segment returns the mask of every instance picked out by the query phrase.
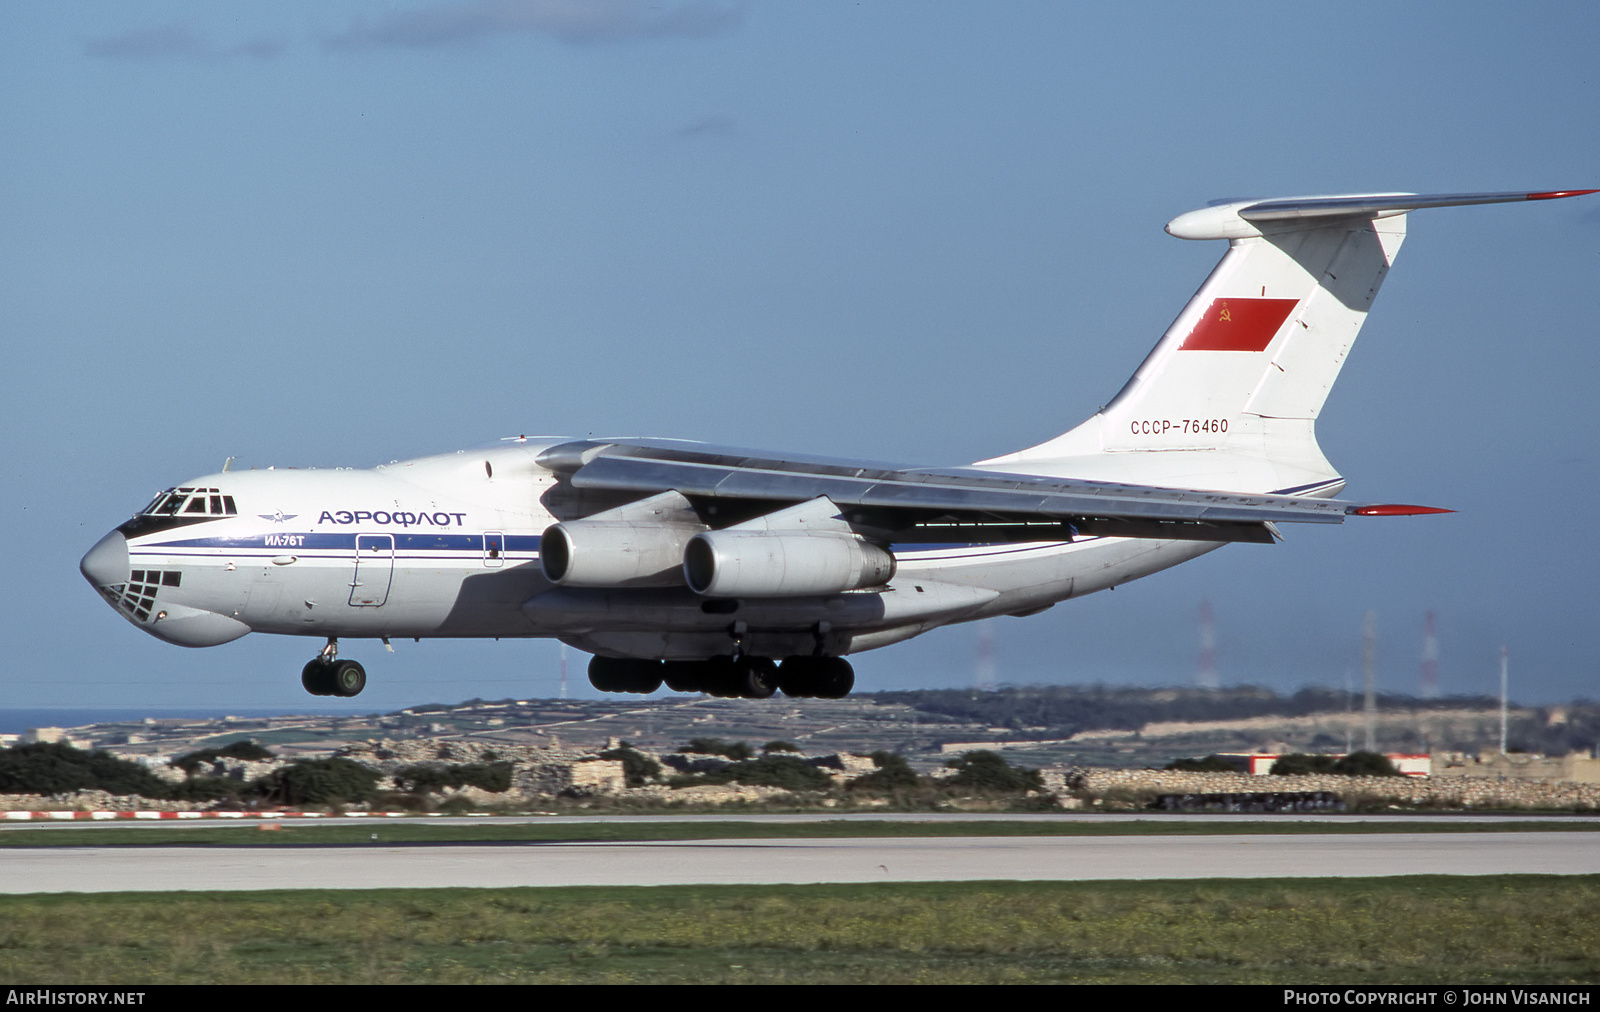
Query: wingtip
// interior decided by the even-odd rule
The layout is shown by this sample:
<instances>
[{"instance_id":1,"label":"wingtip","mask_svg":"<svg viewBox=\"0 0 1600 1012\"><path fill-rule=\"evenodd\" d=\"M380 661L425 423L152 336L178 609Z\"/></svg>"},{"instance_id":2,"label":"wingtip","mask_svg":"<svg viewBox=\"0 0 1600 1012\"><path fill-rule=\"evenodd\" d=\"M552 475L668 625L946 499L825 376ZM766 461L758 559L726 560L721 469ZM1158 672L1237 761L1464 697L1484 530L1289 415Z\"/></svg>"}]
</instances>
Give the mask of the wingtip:
<instances>
[{"instance_id":1,"label":"wingtip","mask_svg":"<svg viewBox=\"0 0 1600 1012\"><path fill-rule=\"evenodd\" d=\"M1540 200L1557 199L1600 192L1600 189L1577 189L1571 190L1550 191L1531 193L1527 196L1527 200Z\"/></svg>"},{"instance_id":2,"label":"wingtip","mask_svg":"<svg viewBox=\"0 0 1600 1012\"><path fill-rule=\"evenodd\" d=\"M1361 516L1405 516L1455 513L1450 509L1415 505L1397 504L1371 504L1349 508L1346 513Z\"/></svg>"}]
</instances>

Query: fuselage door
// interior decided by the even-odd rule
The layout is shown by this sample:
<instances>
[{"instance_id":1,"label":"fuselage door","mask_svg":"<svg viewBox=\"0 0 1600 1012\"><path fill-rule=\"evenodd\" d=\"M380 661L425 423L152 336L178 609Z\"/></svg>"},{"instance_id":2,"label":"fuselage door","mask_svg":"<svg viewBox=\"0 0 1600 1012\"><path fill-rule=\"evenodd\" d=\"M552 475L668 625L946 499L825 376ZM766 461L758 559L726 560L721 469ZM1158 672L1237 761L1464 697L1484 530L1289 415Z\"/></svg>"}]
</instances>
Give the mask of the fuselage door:
<instances>
[{"instance_id":1,"label":"fuselage door","mask_svg":"<svg viewBox=\"0 0 1600 1012\"><path fill-rule=\"evenodd\" d=\"M356 564L349 604L353 606L382 606L386 601L392 580L394 557L394 539L392 535L358 535Z\"/></svg>"},{"instance_id":2,"label":"fuselage door","mask_svg":"<svg viewBox=\"0 0 1600 1012\"><path fill-rule=\"evenodd\" d=\"M492 568L504 566L505 534L498 532L489 532L484 535L484 548L483 565Z\"/></svg>"}]
</instances>

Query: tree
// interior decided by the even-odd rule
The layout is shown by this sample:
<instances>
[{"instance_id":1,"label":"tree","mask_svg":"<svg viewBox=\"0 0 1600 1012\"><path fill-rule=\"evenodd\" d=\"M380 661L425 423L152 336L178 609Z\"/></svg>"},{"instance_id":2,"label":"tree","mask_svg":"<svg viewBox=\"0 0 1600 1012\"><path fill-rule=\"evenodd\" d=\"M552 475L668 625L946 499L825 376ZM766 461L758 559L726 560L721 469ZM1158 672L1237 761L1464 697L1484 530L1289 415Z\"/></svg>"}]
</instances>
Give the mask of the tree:
<instances>
[{"instance_id":1,"label":"tree","mask_svg":"<svg viewBox=\"0 0 1600 1012\"><path fill-rule=\"evenodd\" d=\"M165 798L169 796L168 784L140 765L120 759L104 751L85 751L64 743L28 743L0 751L0 793L52 794L78 790L101 790L116 795L137 795L149 798Z\"/></svg>"},{"instance_id":2,"label":"tree","mask_svg":"<svg viewBox=\"0 0 1600 1012\"><path fill-rule=\"evenodd\" d=\"M600 753L600 758L622 762L625 776L625 782L628 787L640 787L660 776L661 768L660 763L630 746L626 745Z\"/></svg>"},{"instance_id":3,"label":"tree","mask_svg":"<svg viewBox=\"0 0 1600 1012\"><path fill-rule=\"evenodd\" d=\"M1329 774L1352 776L1400 776L1399 771L1387 757L1377 752L1358 751L1342 757L1297 753L1280 756L1274 763L1270 772L1275 775Z\"/></svg>"},{"instance_id":4,"label":"tree","mask_svg":"<svg viewBox=\"0 0 1600 1012\"><path fill-rule=\"evenodd\" d=\"M1174 771L1234 773L1242 771L1237 763L1214 754L1203 758L1180 758L1167 765L1164 769Z\"/></svg>"},{"instance_id":5,"label":"tree","mask_svg":"<svg viewBox=\"0 0 1600 1012\"><path fill-rule=\"evenodd\" d=\"M692 786L696 784L718 784L737 783L753 786L774 787L792 791L823 791L832 786L832 779L826 774L797 757L779 754L769 754L758 758L732 763L719 769L697 775L675 777L669 782L674 786Z\"/></svg>"},{"instance_id":6,"label":"tree","mask_svg":"<svg viewBox=\"0 0 1600 1012\"><path fill-rule=\"evenodd\" d=\"M1335 767L1337 760L1335 756L1297 753L1279 756L1271 768L1270 773L1274 775L1290 775L1331 774L1339 772Z\"/></svg>"},{"instance_id":7,"label":"tree","mask_svg":"<svg viewBox=\"0 0 1600 1012\"><path fill-rule=\"evenodd\" d=\"M945 781L951 785L980 790L1014 793L1043 789L1042 779L1038 771L1012 766L1000 754L987 750L977 750L964 753L957 759L949 761L946 765L957 770L957 774Z\"/></svg>"},{"instance_id":8,"label":"tree","mask_svg":"<svg viewBox=\"0 0 1600 1012\"><path fill-rule=\"evenodd\" d=\"M254 762L264 761L276 758L273 752L251 740L240 740L221 747L210 747L184 754L170 761L170 765L181 769L192 777L196 773L200 766L212 764L220 758L230 758Z\"/></svg>"},{"instance_id":9,"label":"tree","mask_svg":"<svg viewBox=\"0 0 1600 1012\"><path fill-rule=\"evenodd\" d=\"M1352 776L1402 776L1400 772L1388 757L1379 753L1367 751L1357 751L1343 757L1334 764L1334 772Z\"/></svg>"},{"instance_id":10,"label":"tree","mask_svg":"<svg viewBox=\"0 0 1600 1012\"><path fill-rule=\"evenodd\" d=\"M359 803L372 798L381 775L377 771L345 758L297 761L260 780L267 794L287 804Z\"/></svg>"},{"instance_id":11,"label":"tree","mask_svg":"<svg viewBox=\"0 0 1600 1012\"><path fill-rule=\"evenodd\" d=\"M916 789L921 783L920 778L900 754L879 750L870 754L877 768L874 772L852 779L847 786L851 790L889 793L894 791Z\"/></svg>"},{"instance_id":12,"label":"tree","mask_svg":"<svg viewBox=\"0 0 1600 1012\"><path fill-rule=\"evenodd\" d=\"M755 753L746 742L731 743L715 738L695 738L677 750L682 753L721 755L737 761L749 760Z\"/></svg>"}]
</instances>

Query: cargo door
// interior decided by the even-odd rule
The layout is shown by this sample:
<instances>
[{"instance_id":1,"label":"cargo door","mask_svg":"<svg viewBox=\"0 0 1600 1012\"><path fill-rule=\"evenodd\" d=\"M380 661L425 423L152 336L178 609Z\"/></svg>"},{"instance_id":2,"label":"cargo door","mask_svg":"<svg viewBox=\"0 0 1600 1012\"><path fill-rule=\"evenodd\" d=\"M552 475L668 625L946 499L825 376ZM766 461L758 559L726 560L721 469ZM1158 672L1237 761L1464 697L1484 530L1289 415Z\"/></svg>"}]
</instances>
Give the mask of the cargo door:
<instances>
[{"instance_id":1,"label":"cargo door","mask_svg":"<svg viewBox=\"0 0 1600 1012\"><path fill-rule=\"evenodd\" d=\"M394 560L394 539L392 535L358 535L355 570L349 604L353 606L382 606L386 601L392 579Z\"/></svg>"}]
</instances>

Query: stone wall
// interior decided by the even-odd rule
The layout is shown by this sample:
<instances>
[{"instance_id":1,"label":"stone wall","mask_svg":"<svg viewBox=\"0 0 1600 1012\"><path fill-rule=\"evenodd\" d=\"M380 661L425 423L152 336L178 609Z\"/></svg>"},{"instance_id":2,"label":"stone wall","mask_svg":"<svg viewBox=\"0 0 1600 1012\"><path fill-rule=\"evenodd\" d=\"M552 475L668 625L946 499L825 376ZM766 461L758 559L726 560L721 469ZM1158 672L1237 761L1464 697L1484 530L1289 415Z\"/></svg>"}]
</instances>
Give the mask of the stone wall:
<instances>
[{"instance_id":1,"label":"stone wall","mask_svg":"<svg viewBox=\"0 0 1600 1012\"><path fill-rule=\"evenodd\" d=\"M1460 753L1436 753L1433 758L1432 775L1436 777L1463 777L1530 780L1559 780L1600 785L1600 760L1584 754L1572 754L1556 757L1522 753L1501 754L1485 750L1473 756Z\"/></svg>"},{"instance_id":2,"label":"stone wall","mask_svg":"<svg viewBox=\"0 0 1600 1012\"><path fill-rule=\"evenodd\" d=\"M509 762L512 766L512 787L506 794L487 796L500 802L510 798L551 796L567 793L589 794L618 792L626 785L621 761L599 759L594 752L569 749L490 744L468 741L419 739L400 741L386 739L374 742L364 742L340 749L338 755L377 769L392 776L400 768L415 764L451 764Z\"/></svg>"},{"instance_id":3,"label":"stone wall","mask_svg":"<svg viewBox=\"0 0 1600 1012\"><path fill-rule=\"evenodd\" d=\"M210 803L150 799L135 795L121 796L98 790L84 790L45 796L34 794L0 794L0 811L167 811L171 812L198 811L211 807Z\"/></svg>"},{"instance_id":4,"label":"stone wall","mask_svg":"<svg viewBox=\"0 0 1600 1012\"><path fill-rule=\"evenodd\" d=\"M1546 782L1475 777L1351 777L1335 775L1259 776L1236 773L1202 773L1160 770L1071 769L1058 771L1064 787L1098 795L1110 792L1169 793L1194 793L1335 791L1347 800L1361 798L1446 807L1572 809L1600 810L1600 785L1565 781Z\"/></svg>"}]
</instances>

